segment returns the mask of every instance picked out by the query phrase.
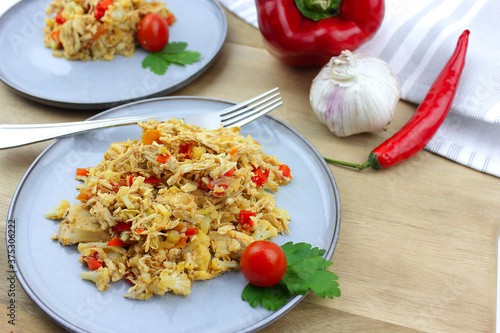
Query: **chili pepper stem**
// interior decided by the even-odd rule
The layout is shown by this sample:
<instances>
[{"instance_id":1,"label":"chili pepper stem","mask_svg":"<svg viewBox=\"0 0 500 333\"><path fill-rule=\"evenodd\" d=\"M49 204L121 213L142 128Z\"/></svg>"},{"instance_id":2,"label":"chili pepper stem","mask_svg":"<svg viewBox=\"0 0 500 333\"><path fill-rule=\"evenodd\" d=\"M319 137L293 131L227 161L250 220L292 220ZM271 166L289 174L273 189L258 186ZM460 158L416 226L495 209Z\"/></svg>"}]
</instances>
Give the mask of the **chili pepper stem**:
<instances>
[{"instance_id":1,"label":"chili pepper stem","mask_svg":"<svg viewBox=\"0 0 500 333\"><path fill-rule=\"evenodd\" d=\"M360 164L348 162L336 160L325 157L323 157L326 162L330 163L344 166L354 168L360 170L362 170L371 167L371 161L368 161L362 164Z\"/></svg>"}]
</instances>

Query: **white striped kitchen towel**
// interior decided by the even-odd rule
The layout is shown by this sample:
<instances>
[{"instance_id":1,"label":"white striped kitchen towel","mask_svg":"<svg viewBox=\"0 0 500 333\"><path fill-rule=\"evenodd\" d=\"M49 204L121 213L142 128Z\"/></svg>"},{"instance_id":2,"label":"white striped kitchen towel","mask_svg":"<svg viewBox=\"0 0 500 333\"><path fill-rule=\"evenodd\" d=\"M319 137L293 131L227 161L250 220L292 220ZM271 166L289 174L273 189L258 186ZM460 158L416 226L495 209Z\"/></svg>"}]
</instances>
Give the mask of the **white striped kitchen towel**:
<instances>
[{"instance_id":1,"label":"white striped kitchen towel","mask_svg":"<svg viewBox=\"0 0 500 333\"><path fill-rule=\"evenodd\" d=\"M495 21L500 11L500 0L386 0L386 14L382 26L373 39L361 47L359 51L379 57L387 62L400 80L402 91L402 99L416 103L420 103L437 75L452 53L461 32L466 29L470 30L468 54L460 85L451 112L426 149L477 170L500 177L500 25ZM258 27L254 0L219 0L226 8L254 26Z\"/></svg>"}]
</instances>

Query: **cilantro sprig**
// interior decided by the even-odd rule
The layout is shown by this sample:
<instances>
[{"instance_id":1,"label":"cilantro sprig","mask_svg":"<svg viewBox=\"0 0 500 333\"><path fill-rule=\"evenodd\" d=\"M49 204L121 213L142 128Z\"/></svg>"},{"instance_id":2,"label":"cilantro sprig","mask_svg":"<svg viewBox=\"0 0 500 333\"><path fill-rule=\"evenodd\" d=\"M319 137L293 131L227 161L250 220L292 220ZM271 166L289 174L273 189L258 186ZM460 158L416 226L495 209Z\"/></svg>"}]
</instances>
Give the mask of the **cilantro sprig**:
<instances>
[{"instance_id":1,"label":"cilantro sprig","mask_svg":"<svg viewBox=\"0 0 500 333\"><path fill-rule=\"evenodd\" d=\"M194 63L200 58L201 54L200 52L186 50L188 44L184 42L170 42L161 51L150 53L145 58L142 63L143 68L148 68L154 73L160 75L164 75L172 63L180 65L186 65Z\"/></svg>"},{"instance_id":2,"label":"cilantro sprig","mask_svg":"<svg viewBox=\"0 0 500 333\"><path fill-rule=\"evenodd\" d=\"M241 298L255 308L260 305L269 310L277 310L287 303L290 298L296 295L305 295L310 289L321 298L328 297L332 299L341 295L338 282L338 276L332 272L325 269L334 263L325 259L321 256L325 253L325 250L314 248L309 244L305 243L295 243L289 242L281 246L287 258L287 270L282 280L274 286L265 288L256 286L249 284L244 288Z\"/></svg>"}]
</instances>

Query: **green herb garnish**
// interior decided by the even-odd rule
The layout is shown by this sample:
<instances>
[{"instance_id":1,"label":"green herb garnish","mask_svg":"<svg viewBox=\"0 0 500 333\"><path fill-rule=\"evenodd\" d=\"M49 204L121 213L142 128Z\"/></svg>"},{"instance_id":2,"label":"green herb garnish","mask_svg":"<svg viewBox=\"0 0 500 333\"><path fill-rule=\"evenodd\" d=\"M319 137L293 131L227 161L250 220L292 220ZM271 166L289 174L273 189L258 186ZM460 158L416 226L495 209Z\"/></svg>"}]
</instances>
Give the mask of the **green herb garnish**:
<instances>
[{"instance_id":1,"label":"green herb garnish","mask_svg":"<svg viewBox=\"0 0 500 333\"><path fill-rule=\"evenodd\" d=\"M180 65L184 65L191 64L198 60L201 55L199 52L186 50L188 44L184 42L171 42L166 45L161 51L157 52L149 53L143 61L142 66L144 69L149 67L152 72L159 75L164 75L171 64L174 63Z\"/></svg>"},{"instance_id":2,"label":"green herb garnish","mask_svg":"<svg viewBox=\"0 0 500 333\"><path fill-rule=\"evenodd\" d=\"M261 287L257 287L249 284L244 288L242 295L242 299L248 302L254 308L260 305L269 310L277 310L287 303L290 298L296 295L305 295L310 289L321 298L328 297L332 299L341 295L338 282L337 283L338 276L332 272L325 269L334 263L321 257L326 251L315 247L314 249L310 244L304 243L299 243L295 244L288 242L282 246L287 259L287 270L282 280L274 286L265 288Z\"/></svg>"}]
</instances>

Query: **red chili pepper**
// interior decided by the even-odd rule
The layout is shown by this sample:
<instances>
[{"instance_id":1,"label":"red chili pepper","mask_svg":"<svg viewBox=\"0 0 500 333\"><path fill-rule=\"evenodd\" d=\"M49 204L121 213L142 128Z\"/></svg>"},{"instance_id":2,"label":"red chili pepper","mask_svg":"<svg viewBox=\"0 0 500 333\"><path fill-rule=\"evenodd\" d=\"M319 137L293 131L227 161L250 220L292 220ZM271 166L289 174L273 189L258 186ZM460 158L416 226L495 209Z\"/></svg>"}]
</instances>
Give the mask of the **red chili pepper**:
<instances>
[{"instance_id":1,"label":"red chili pepper","mask_svg":"<svg viewBox=\"0 0 500 333\"><path fill-rule=\"evenodd\" d=\"M123 242L120 238L116 237L108 241L107 246L115 246L122 247L127 246L127 244Z\"/></svg>"},{"instance_id":2,"label":"red chili pepper","mask_svg":"<svg viewBox=\"0 0 500 333\"><path fill-rule=\"evenodd\" d=\"M409 121L394 135L372 151L367 162L363 164L357 164L333 160L325 158L327 162L353 167L360 170L371 167L378 169L386 168L408 159L424 148L434 135L446 117L451 107L459 82L465 62L468 42L469 30L465 30L460 36L454 52L432 85L428 93Z\"/></svg>"},{"instance_id":3,"label":"red chili pepper","mask_svg":"<svg viewBox=\"0 0 500 333\"><path fill-rule=\"evenodd\" d=\"M250 218L251 217L256 216L256 213L246 210L241 210L238 217L238 221L242 226L244 228L249 228L253 227L254 223Z\"/></svg>"},{"instance_id":4,"label":"red chili pepper","mask_svg":"<svg viewBox=\"0 0 500 333\"><path fill-rule=\"evenodd\" d=\"M269 53L281 61L291 66L323 65L346 49L353 51L370 39L376 32L380 26L384 17L385 7L383 0L256 0L259 26L266 47Z\"/></svg>"},{"instance_id":5,"label":"red chili pepper","mask_svg":"<svg viewBox=\"0 0 500 333\"><path fill-rule=\"evenodd\" d=\"M254 169L254 176L252 177L252 181L259 187L260 187L265 183L269 176L269 169L263 171L260 169Z\"/></svg>"}]
</instances>

